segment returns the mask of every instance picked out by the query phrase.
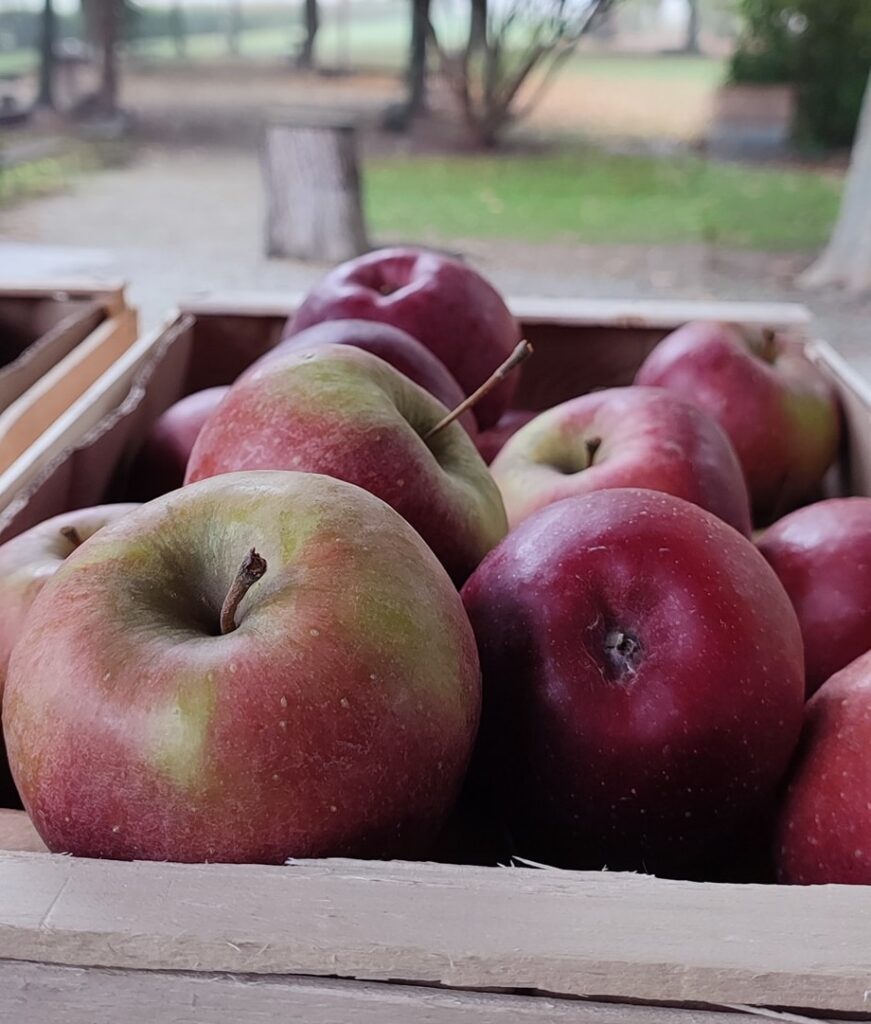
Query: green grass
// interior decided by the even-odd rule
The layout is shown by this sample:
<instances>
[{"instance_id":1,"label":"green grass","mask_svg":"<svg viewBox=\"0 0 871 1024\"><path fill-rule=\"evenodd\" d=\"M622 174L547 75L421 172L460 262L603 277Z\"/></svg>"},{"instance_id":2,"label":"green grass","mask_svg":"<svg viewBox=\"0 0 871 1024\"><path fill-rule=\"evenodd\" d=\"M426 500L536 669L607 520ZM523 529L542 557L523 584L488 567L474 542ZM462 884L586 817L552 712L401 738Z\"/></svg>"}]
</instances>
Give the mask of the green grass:
<instances>
[{"instance_id":1,"label":"green grass","mask_svg":"<svg viewBox=\"0 0 871 1024\"><path fill-rule=\"evenodd\" d=\"M560 240L594 243L659 244L703 242L741 248L784 250L815 247L826 240L837 212L840 192L839 182L812 171L716 164L691 157L660 159L610 155L586 147L562 155L379 159L366 164L366 204L372 225L380 234L408 239L499 238L537 241Z\"/></svg>"}]
</instances>

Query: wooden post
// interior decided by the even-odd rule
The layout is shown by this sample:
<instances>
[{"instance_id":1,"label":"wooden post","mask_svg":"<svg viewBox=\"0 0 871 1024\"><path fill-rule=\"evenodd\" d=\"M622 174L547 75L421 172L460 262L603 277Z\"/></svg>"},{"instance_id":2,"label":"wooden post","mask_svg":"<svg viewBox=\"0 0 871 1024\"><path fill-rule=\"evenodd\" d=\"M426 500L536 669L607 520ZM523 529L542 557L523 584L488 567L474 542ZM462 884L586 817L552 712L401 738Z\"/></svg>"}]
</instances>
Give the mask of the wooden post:
<instances>
[{"instance_id":1,"label":"wooden post","mask_svg":"<svg viewBox=\"0 0 871 1024\"><path fill-rule=\"evenodd\" d=\"M268 256L330 261L341 261L360 254L368 248L362 204L357 154L357 133L354 123L317 113L304 116L291 116L267 122L262 150L262 167L266 198L266 252Z\"/></svg>"}]
</instances>

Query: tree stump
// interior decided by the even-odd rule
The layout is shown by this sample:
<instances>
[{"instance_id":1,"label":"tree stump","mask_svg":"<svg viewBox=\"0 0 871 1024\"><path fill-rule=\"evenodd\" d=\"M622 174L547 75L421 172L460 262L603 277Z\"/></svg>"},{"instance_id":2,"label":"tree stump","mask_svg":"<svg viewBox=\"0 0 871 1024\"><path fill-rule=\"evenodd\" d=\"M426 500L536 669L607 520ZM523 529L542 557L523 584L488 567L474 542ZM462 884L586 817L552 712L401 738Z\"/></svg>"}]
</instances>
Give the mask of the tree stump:
<instances>
[{"instance_id":1,"label":"tree stump","mask_svg":"<svg viewBox=\"0 0 871 1024\"><path fill-rule=\"evenodd\" d=\"M313 116L290 116L266 124L262 150L262 167L266 196L266 254L271 257L293 257L306 260L341 261L360 254L368 248L362 204L357 154L357 131L352 122L317 114Z\"/></svg>"}]
</instances>

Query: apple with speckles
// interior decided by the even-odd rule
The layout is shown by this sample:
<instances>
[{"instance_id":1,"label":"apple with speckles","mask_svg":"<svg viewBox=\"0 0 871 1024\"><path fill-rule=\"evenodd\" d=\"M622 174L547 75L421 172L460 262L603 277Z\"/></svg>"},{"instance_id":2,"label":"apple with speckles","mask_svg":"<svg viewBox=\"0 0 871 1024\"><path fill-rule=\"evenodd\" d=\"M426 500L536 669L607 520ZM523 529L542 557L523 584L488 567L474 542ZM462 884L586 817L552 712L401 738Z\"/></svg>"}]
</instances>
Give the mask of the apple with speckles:
<instances>
[{"instance_id":1,"label":"apple with speckles","mask_svg":"<svg viewBox=\"0 0 871 1024\"><path fill-rule=\"evenodd\" d=\"M796 884L850 884L871 885L871 685L871 652L864 654L828 680L808 702L803 735L779 817L775 856L779 881Z\"/></svg>"},{"instance_id":2,"label":"apple with speckles","mask_svg":"<svg viewBox=\"0 0 871 1024\"><path fill-rule=\"evenodd\" d=\"M7 669L12 650L22 632L26 617L39 592L77 547L104 526L121 518L139 506L133 504L116 504L76 510L58 515L12 538L0 546L0 702L2 700ZM15 788L9 775L2 740L0 736L0 806L9 806L16 801Z\"/></svg>"},{"instance_id":3,"label":"apple with speckles","mask_svg":"<svg viewBox=\"0 0 871 1024\"><path fill-rule=\"evenodd\" d=\"M411 247L396 247L376 250L336 266L308 293L288 325L287 334L295 333L323 321L342 319L365 319L391 324L413 336L442 362L468 396L510 355L520 338L519 327L499 293L482 275L469 265L430 250ZM482 430L494 425L510 403L518 375L506 376L475 408L475 417Z\"/></svg>"},{"instance_id":4,"label":"apple with speckles","mask_svg":"<svg viewBox=\"0 0 871 1024\"><path fill-rule=\"evenodd\" d=\"M490 467L501 493L512 528L538 509L564 498L614 487L636 487L657 490L688 500L711 512L749 538L751 528L750 505L744 478L735 451L721 427L703 411L661 389L636 386L603 390L569 400L539 415L510 438Z\"/></svg>"},{"instance_id":5,"label":"apple with speckles","mask_svg":"<svg viewBox=\"0 0 871 1024\"><path fill-rule=\"evenodd\" d=\"M751 542L713 515L684 500L650 489L610 489L556 502L525 519L483 562L461 591L479 644L484 700L479 750L470 791L483 812L503 820L517 854L558 866L625 869L681 874L688 862L730 838L773 800L800 735L804 702L802 643L796 616L778 579Z\"/></svg>"},{"instance_id":6,"label":"apple with speckles","mask_svg":"<svg viewBox=\"0 0 871 1024\"><path fill-rule=\"evenodd\" d=\"M457 584L461 584L508 529L500 493L468 434L456 421L436 429L448 411L435 398L377 356L350 345L326 345L307 351L278 356L253 367L239 378L198 436L187 470L187 483L229 472L266 469L322 473L359 485L387 502L413 526L434 551Z\"/></svg>"},{"instance_id":7,"label":"apple with speckles","mask_svg":"<svg viewBox=\"0 0 871 1024\"><path fill-rule=\"evenodd\" d=\"M10 663L3 710L10 765L27 810L50 851L119 859L282 863L289 857L355 856L380 858L426 856L457 795L475 740L480 700L479 664L473 635L458 593L436 559L415 531L385 503L358 487L316 474L260 472L224 475L175 491L141 507L84 542L45 585L32 607Z\"/></svg>"},{"instance_id":8,"label":"apple with speckles","mask_svg":"<svg viewBox=\"0 0 871 1024\"><path fill-rule=\"evenodd\" d=\"M464 391L438 358L407 332L388 324L370 320L329 320L289 335L257 361L260 364L288 353L296 353L328 345L342 344L360 348L381 358L431 394L450 410L456 407L466 398ZM472 438L477 434L477 425L473 411L469 410L458 419Z\"/></svg>"},{"instance_id":9,"label":"apple with speckles","mask_svg":"<svg viewBox=\"0 0 871 1024\"><path fill-rule=\"evenodd\" d=\"M732 441L745 474L755 521L765 524L781 516L817 494L825 474L837 455L840 430L840 413L835 391L805 354L802 344L778 331L755 331L735 325L711 322L691 322L663 339L646 359L636 375L635 384L664 387L698 406L718 421Z\"/></svg>"}]
</instances>

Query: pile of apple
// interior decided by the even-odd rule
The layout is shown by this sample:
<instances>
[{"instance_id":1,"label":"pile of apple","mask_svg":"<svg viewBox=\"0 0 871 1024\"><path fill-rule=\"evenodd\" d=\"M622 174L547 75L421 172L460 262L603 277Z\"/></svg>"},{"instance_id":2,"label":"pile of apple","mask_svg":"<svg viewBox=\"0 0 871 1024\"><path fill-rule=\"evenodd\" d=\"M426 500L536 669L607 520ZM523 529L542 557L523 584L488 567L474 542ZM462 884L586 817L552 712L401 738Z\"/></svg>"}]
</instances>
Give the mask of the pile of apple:
<instances>
[{"instance_id":1,"label":"pile of apple","mask_svg":"<svg viewBox=\"0 0 871 1024\"><path fill-rule=\"evenodd\" d=\"M446 850L445 835L491 834L504 854L575 868L633 869L686 877L735 877L769 863L783 882L871 881L871 498L822 499L824 477L837 456L841 420L833 393L795 341L714 322L688 324L659 343L630 386L593 392L540 413L510 408L520 361L530 352L501 297L475 270L434 253L408 249L378 251L334 269L307 297L278 344L230 386L190 395L164 413L140 451L134 483L145 503L79 510L51 520L0 547L0 675L5 739L13 784L48 848L84 856L277 863L304 856L427 857Z\"/></svg>"}]
</instances>

